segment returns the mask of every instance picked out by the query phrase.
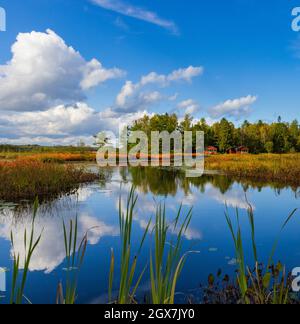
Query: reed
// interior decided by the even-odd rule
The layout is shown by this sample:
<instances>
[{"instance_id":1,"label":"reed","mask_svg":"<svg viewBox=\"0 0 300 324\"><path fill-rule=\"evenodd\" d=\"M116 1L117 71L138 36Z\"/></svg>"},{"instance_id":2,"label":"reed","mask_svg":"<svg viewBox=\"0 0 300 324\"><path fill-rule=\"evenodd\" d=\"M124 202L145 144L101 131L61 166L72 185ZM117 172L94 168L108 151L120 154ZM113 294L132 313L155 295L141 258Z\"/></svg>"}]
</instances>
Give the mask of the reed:
<instances>
[{"instance_id":1,"label":"reed","mask_svg":"<svg viewBox=\"0 0 300 324\"><path fill-rule=\"evenodd\" d=\"M54 163L44 163L39 161L29 160L18 160L11 162L0 162L0 200L6 200L33 199L38 196L41 198L46 198L57 196L71 191L77 189L80 183L92 181L98 179L98 175L85 172L84 170L70 165L61 165Z\"/></svg>"},{"instance_id":2,"label":"reed","mask_svg":"<svg viewBox=\"0 0 300 324\"><path fill-rule=\"evenodd\" d=\"M83 264L87 246L88 239L86 233L83 238L79 244L78 237L78 219L76 215L75 223L73 220L70 220L69 228L68 232L64 221L63 224L64 242L66 257L67 268L65 269L66 273L66 292L64 297L63 286L62 282L58 286L57 292L56 303L59 304L71 305L75 304L77 296L77 289L79 274Z\"/></svg>"},{"instance_id":3,"label":"reed","mask_svg":"<svg viewBox=\"0 0 300 324\"><path fill-rule=\"evenodd\" d=\"M166 221L166 211L165 206L160 205L157 209L156 216L156 220L154 229L155 247L154 258L151 252L150 255L150 270L151 292L152 304L174 304L177 283L185 263L187 254L181 256L183 237L189 226L192 216L192 208L185 217L181 225L179 225L180 215L181 217L182 206L180 206L178 213L173 226L172 232L176 233L176 240L169 243L167 241L170 228Z\"/></svg>"},{"instance_id":4,"label":"reed","mask_svg":"<svg viewBox=\"0 0 300 324\"><path fill-rule=\"evenodd\" d=\"M255 234L255 226L253 209L249 204L248 213L248 217L251 229L252 249L255 262L255 266L253 270L248 266L245 259L242 235L242 232L239 219L239 214L238 209L236 212L237 232L235 232L233 224L229 215L228 210L226 210L225 217L233 239L238 267L237 282L241 296L241 301L246 304L286 304L290 303L289 296L291 289L291 281L286 271L286 269L280 262L275 265L273 259L280 239L280 235L297 211L296 209L290 214L282 226L278 235L274 243L266 267L263 263L259 262Z\"/></svg>"},{"instance_id":5,"label":"reed","mask_svg":"<svg viewBox=\"0 0 300 324\"><path fill-rule=\"evenodd\" d=\"M35 223L38 207L38 199L36 199L34 205L34 210L32 222L29 237L27 235L27 231L25 228L24 235L24 246L25 256L23 268L20 262L20 253L16 253L15 249L13 232L11 232L11 243L13 251L13 261L12 280L12 284L10 302L12 304L22 304L24 298L28 303L30 303L29 299L24 295L30 264L33 254L37 247L41 239L42 233L34 240L35 230Z\"/></svg>"},{"instance_id":6,"label":"reed","mask_svg":"<svg viewBox=\"0 0 300 324\"><path fill-rule=\"evenodd\" d=\"M121 267L119 275L119 286L117 299L115 302L112 297L113 293L113 286L115 270L115 256L112 248L109 279L109 299L110 303L114 302L118 304L130 304L135 303L135 295L146 270L147 266L144 269L137 277L136 283L134 285L133 283L136 273L137 262L149 229L151 222L151 218L145 230L138 250L134 257L132 257L132 247L131 243L132 237L132 225L134 213L138 197L135 193L135 188L132 187L129 195L127 201L126 211L123 213L122 198L119 199L119 221L121 244L121 258L120 263Z\"/></svg>"},{"instance_id":7,"label":"reed","mask_svg":"<svg viewBox=\"0 0 300 324\"><path fill-rule=\"evenodd\" d=\"M64 151L52 151L54 152L48 151L42 152L38 151L36 152L32 151L24 152L0 152L0 160L10 160L27 159L44 162L56 162L60 163L71 162L96 162L96 152L88 151L81 152L77 151L69 152L67 148L64 148Z\"/></svg>"},{"instance_id":8,"label":"reed","mask_svg":"<svg viewBox=\"0 0 300 324\"><path fill-rule=\"evenodd\" d=\"M58 163L75 162L96 162L96 154L95 152L91 152L77 153L63 152L65 153L53 153L35 154L29 155L28 154L27 159L37 160L43 162L49 163L54 162Z\"/></svg>"},{"instance_id":9,"label":"reed","mask_svg":"<svg viewBox=\"0 0 300 324\"><path fill-rule=\"evenodd\" d=\"M206 170L216 170L224 172L224 173L237 179L249 179L295 186L300 186L300 154L268 154L252 155L219 155L207 157L205 163Z\"/></svg>"}]
</instances>

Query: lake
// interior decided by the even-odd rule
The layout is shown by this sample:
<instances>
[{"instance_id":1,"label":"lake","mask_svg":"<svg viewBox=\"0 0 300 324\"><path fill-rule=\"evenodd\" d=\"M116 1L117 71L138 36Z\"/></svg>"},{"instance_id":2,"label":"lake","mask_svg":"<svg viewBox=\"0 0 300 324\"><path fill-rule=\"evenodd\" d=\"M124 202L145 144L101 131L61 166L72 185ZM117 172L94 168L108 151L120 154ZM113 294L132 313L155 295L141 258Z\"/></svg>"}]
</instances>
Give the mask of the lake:
<instances>
[{"instance_id":1,"label":"lake","mask_svg":"<svg viewBox=\"0 0 300 324\"><path fill-rule=\"evenodd\" d=\"M236 262L233 244L224 213L227 207L233 221L238 208L243 233L245 252L250 265L253 260L251 245L251 233L247 214L248 202L252 205L255 215L256 237L260 260L266 262L276 238L284 221L294 209L300 207L300 193L298 189L269 184L259 184L246 181L236 181L223 175L210 174L194 179L187 179L182 172L175 170L130 168L104 170L105 177L103 181L82 186L77 192L40 205L36 222L36 234L42 233L42 239L32 259L25 296L33 303L55 303L57 286L60 281L64 282L66 275L65 252L62 221L68 222L78 216L78 235L81 239L88 230L88 245L83 267L80 274L78 289L78 303L108 303L107 290L111 248L115 251L117 261L120 254L120 243L118 219L118 209L120 196L124 206L132 184L137 187L138 200L133 227L133 249L137 247L150 218L154 217L156 208L159 203L165 203L169 222L173 221L181 203L186 214L193 206L193 216L189 230L185 233L183 251L198 251L189 255L177 288L178 293L177 302L185 302L190 295L194 302L201 302L201 293L200 284L205 285L210 273L216 274L220 268L223 273L233 276L236 269ZM0 208L0 268L12 269L11 255L10 232L14 233L16 249L24 259L23 237L25 228L30 229L32 209L24 203L20 206L8 206ZM281 261L290 270L300 265L300 213L296 213L280 237L280 242L274 260ZM149 234L138 262L138 274L148 264L151 239ZM137 296L142 299L149 290L149 272L146 272ZM6 291L10 291L11 272L7 271ZM0 303L9 302L5 292L0 292ZM120 265L116 262L116 274Z\"/></svg>"}]
</instances>

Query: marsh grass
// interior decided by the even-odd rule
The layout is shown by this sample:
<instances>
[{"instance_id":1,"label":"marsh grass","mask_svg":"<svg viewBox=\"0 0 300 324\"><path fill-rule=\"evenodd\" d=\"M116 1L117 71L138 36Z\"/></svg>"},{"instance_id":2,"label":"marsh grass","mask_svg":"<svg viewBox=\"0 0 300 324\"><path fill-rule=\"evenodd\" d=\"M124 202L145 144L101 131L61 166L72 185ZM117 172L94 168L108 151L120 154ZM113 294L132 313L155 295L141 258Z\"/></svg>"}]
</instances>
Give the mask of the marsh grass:
<instances>
[{"instance_id":1,"label":"marsh grass","mask_svg":"<svg viewBox=\"0 0 300 324\"><path fill-rule=\"evenodd\" d=\"M46 151L42 152L43 151L33 151L35 150L16 152L0 152L0 160L12 160L10 161L21 159L29 159L37 161L46 162L57 162L61 163L70 162L92 162L96 161L96 153L89 150L85 150L83 151L79 150L71 151L66 147L62 148L58 151L51 151L49 146Z\"/></svg>"},{"instance_id":2,"label":"marsh grass","mask_svg":"<svg viewBox=\"0 0 300 324\"><path fill-rule=\"evenodd\" d=\"M78 188L79 184L92 181L98 179L98 175L89 173L84 170L71 165L62 165L55 163L45 163L33 160L19 160L11 162L0 162L0 200L11 201L16 201L22 199L33 199L38 196L40 199L53 197L68 193L69 192Z\"/></svg>"},{"instance_id":3,"label":"marsh grass","mask_svg":"<svg viewBox=\"0 0 300 324\"><path fill-rule=\"evenodd\" d=\"M189 227L192 216L192 208L187 214L181 223L182 206L180 206L175 220L172 225L168 225L166 221L166 211L165 206L159 205L157 209L154 226L152 232L154 239L154 258L150 249L150 279L151 287L150 291L151 299L153 304L174 304L177 284L186 260L188 253L181 255L183 240L185 234ZM120 304L132 304L137 303L135 295L148 266L147 264L139 275L136 271L138 259L151 225L152 219L149 220L141 240L136 254L132 256L132 224L135 209L138 199L133 186L128 197L125 213L123 210L121 196L119 202L119 220L121 243L121 256L120 265L121 265L119 281L118 296L115 301L113 298L113 287L116 261L114 252L112 248L108 285L109 302ZM169 234L175 235L177 239L167 242ZM136 278L136 282L134 284L134 278Z\"/></svg>"},{"instance_id":4,"label":"marsh grass","mask_svg":"<svg viewBox=\"0 0 300 324\"><path fill-rule=\"evenodd\" d=\"M248 266L245 259L242 232L240 223L238 209L236 213L237 231L234 230L234 226L227 210L225 214L226 220L231 233L235 249L238 268L237 277L237 282L241 297L241 302L247 304L286 304L290 303L291 279L287 273L285 267L279 262L275 265L273 259L280 239L280 235L285 228L296 213L296 209L290 214L282 226L278 235L274 243L266 267L263 263L259 262L255 234L255 226L253 208L249 205L248 212L248 217L251 229L252 250L255 262L255 266L253 270Z\"/></svg>"},{"instance_id":5,"label":"marsh grass","mask_svg":"<svg viewBox=\"0 0 300 324\"><path fill-rule=\"evenodd\" d=\"M109 280L109 301L110 303L114 302L118 304L131 304L135 303L135 295L146 270L147 265L139 275L136 274L137 261L145 241L151 222L151 218L145 230L136 254L132 256L132 225L135 208L137 203L138 197L135 193L135 188L132 187L127 200L126 210L124 213L123 209L121 196L119 202L119 221L121 244L121 258L120 263L121 267L119 277L119 286L117 299L113 300L112 294L115 270L115 257L113 248L111 252L111 258ZM136 284L132 284L136 276Z\"/></svg>"},{"instance_id":6,"label":"marsh grass","mask_svg":"<svg viewBox=\"0 0 300 324\"><path fill-rule=\"evenodd\" d=\"M12 280L12 284L10 302L12 304L22 304L24 298L30 304L30 300L24 295L30 264L33 254L37 247L41 239L42 233L35 240L35 222L38 208L39 204L36 198L34 205L34 211L29 236L27 235L27 231L25 228L24 237L24 247L25 253L24 264L22 267L20 257L20 253L16 253L15 249L13 232L11 232L11 243L13 251L13 259Z\"/></svg>"},{"instance_id":7,"label":"marsh grass","mask_svg":"<svg viewBox=\"0 0 300 324\"><path fill-rule=\"evenodd\" d=\"M245 155L219 155L207 157L205 163L206 170L216 170L224 172L224 173L237 179L249 179L295 186L300 186L300 154L263 154L255 155L247 154Z\"/></svg>"},{"instance_id":8,"label":"marsh grass","mask_svg":"<svg viewBox=\"0 0 300 324\"><path fill-rule=\"evenodd\" d=\"M179 223L181 215L182 207L181 205L180 207L172 229L172 233L176 233L176 239L168 243L168 235L172 226L166 223L166 207L161 205L157 208L155 226L153 231L154 233L155 249L154 256L150 252L150 270L151 292L152 304L174 304L177 283L185 263L187 254L181 256L183 237L187 230L191 221L192 215L192 208L185 217L181 225Z\"/></svg>"},{"instance_id":9,"label":"marsh grass","mask_svg":"<svg viewBox=\"0 0 300 324\"><path fill-rule=\"evenodd\" d=\"M77 296L77 289L79 274L83 264L87 246L88 239L86 233L83 238L79 244L78 237L78 220L77 215L75 221L70 220L69 229L68 231L64 221L63 223L64 242L66 257L67 268L65 269L66 273L65 295L64 296L63 284L59 283L57 291L56 304L62 304L71 305L75 304Z\"/></svg>"},{"instance_id":10,"label":"marsh grass","mask_svg":"<svg viewBox=\"0 0 300 324\"><path fill-rule=\"evenodd\" d=\"M38 154L28 155L27 159L37 160L46 163L50 163L54 162L58 163L75 162L96 162L96 153L89 152L77 153L72 153L67 152L63 153L50 153Z\"/></svg>"}]
</instances>

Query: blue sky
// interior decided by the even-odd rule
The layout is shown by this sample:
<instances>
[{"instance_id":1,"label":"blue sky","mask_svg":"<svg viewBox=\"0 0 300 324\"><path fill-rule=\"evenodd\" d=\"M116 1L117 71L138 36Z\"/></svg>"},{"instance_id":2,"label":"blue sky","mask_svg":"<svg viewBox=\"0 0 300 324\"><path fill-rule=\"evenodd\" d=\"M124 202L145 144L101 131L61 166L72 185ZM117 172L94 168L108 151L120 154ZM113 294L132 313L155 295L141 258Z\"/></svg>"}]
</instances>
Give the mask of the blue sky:
<instances>
[{"instance_id":1,"label":"blue sky","mask_svg":"<svg viewBox=\"0 0 300 324\"><path fill-rule=\"evenodd\" d=\"M145 113L177 111L181 115L191 111L196 118L205 117L212 121L222 117L227 117L237 123L244 119L274 121L279 114L286 120L297 118L300 101L299 81L300 71L300 34L291 30L292 9L300 5L300 0L229 0L89 0L1 0L0 4L7 12L7 31L0 33L0 85L0 141L50 143L74 141L81 137L87 139L91 132L106 126L114 129L119 121L130 120ZM54 64L77 64L78 74L69 71L64 80L61 76L51 76L53 84L49 83L47 66L34 64L42 55L45 62ZM68 52L70 46L80 53L80 58L69 57L61 63L55 63L59 56L51 55L51 49L58 39L65 43L61 56ZM126 81L130 81L131 93L120 108L117 99ZM145 84L141 82L143 76L147 76L155 71L155 78ZM88 65L94 59L102 63L101 68ZM13 66L11 49L13 44L17 49ZM18 33L31 36L16 41ZM31 75L28 80L23 87L26 72ZM32 35L32 31L44 34L45 39L36 34ZM33 127L26 124L40 123L40 127ZM80 89L74 78L81 79ZM83 68L86 76L79 75ZM49 28L53 38L46 32ZM49 42L49 46L43 46L44 42ZM82 86L83 82L88 82L88 86ZM22 66L29 68L24 72ZM67 124L66 130L60 129ZM28 50L28 55L21 54ZM35 98L31 103L28 98ZM64 71L64 66L58 71ZM101 120L98 125L96 119Z\"/></svg>"}]
</instances>

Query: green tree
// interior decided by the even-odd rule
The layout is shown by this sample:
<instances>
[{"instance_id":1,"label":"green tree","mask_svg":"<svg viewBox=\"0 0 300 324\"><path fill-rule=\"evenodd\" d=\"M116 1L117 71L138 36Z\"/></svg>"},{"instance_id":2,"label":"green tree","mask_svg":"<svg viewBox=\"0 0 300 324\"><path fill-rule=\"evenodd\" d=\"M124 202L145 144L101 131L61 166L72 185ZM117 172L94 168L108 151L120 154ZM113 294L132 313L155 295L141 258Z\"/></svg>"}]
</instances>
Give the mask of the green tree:
<instances>
[{"instance_id":1,"label":"green tree","mask_svg":"<svg viewBox=\"0 0 300 324\"><path fill-rule=\"evenodd\" d=\"M130 130L140 130L145 131L150 139L151 131L167 131L171 133L176 130L185 131L194 131L194 144L196 131L203 131L205 135L205 146L218 146L221 152L226 152L229 148L243 145L248 147L251 153L262 153L267 152L284 153L300 151L300 128L297 119L290 123L284 122L280 116L275 123L268 124L260 120L256 123L251 123L246 120L240 127L236 127L233 123L224 118L220 121L213 124L212 126L208 125L204 117L193 125L193 119L191 115L186 115L181 123L178 122L178 117L174 114L165 114L161 115L154 115L153 117L145 116L134 123Z\"/></svg>"},{"instance_id":2,"label":"green tree","mask_svg":"<svg viewBox=\"0 0 300 324\"><path fill-rule=\"evenodd\" d=\"M274 147L274 143L270 141L265 144L265 149L267 152L268 153L273 153Z\"/></svg>"},{"instance_id":3,"label":"green tree","mask_svg":"<svg viewBox=\"0 0 300 324\"><path fill-rule=\"evenodd\" d=\"M216 140L216 142L221 152L225 152L229 149L235 145L234 140L234 127L233 123L229 122L227 119L223 118L220 123L218 123L214 125Z\"/></svg>"},{"instance_id":4,"label":"green tree","mask_svg":"<svg viewBox=\"0 0 300 324\"><path fill-rule=\"evenodd\" d=\"M183 134L184 131L192 131L192 124L193 118L188 114L186 114L183 121L181 122L179 127Z\"/></svg>"},{"instance_id":5,"label":"green tree","mask_svg":"<svg viewBox=\"0 0 300 324\"><path fill-rule=\"evenodd\" d=\"M200 131L204 132L205 140L205 146L214 146L216 145L215 136L213 128L208 125L204 117L200 121L193 126L193 131Z\"/></svg>"}]
</instances>

